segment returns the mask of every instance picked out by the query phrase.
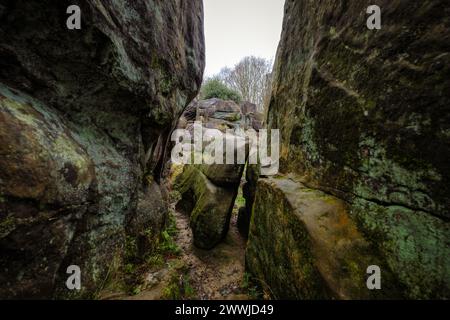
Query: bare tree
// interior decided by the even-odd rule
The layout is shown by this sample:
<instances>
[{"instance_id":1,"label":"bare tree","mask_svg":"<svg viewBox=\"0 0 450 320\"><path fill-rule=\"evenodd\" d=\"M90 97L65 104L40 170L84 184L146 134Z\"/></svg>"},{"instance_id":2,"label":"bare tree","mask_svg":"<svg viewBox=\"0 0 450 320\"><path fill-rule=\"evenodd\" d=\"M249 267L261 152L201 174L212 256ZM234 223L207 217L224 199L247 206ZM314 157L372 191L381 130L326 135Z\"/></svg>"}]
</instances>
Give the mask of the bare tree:
<instances>
[{"instance_id":1,"label":"bare tree","mask_svg":"<svg viewBox=\"0 0 450 320\"><path fill-rule=\"evenodd\" d=\"M271 86L271 75L272 63L266 59L250 56L242 59L233 69L227 68L222 69L219 76L222 81L231 88L238 92L242 96L243 100L248 101L257 105L259 110L262 111L264 106L265 99Z\"/></svg>"}]
</instances>

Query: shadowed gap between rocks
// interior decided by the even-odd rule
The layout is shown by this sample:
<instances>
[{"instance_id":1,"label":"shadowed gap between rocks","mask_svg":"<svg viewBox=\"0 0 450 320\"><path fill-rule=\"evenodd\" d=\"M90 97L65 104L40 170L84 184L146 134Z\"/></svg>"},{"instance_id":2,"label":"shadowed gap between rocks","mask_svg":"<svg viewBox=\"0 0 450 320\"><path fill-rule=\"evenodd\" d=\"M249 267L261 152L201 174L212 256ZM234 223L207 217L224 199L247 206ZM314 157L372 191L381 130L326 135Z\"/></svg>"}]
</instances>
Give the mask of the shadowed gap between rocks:
<instances>
[{"instance_id":1,"label":"shadowed gap between rocks","mask_svg":"<svg viewBox=\"0 0 450 320\"><path fill-rule=\"evenodd\" d=\"M246 183L242 181L246 164L214 164L210 165L204 164L182 166L172 164L170 178L170 187L175 192L179 193L179 200L176 205L176 209L188 215L193 233L193 241L196 246L203 249L212 249L223 240L226 236L233 213L239 217L238 222L239 228L245 236L247 234L249 221L249 211L245 204L244 194L242 190L247 190ZM177 128L188 130L194 137L194 126L201 122L202 129L215 129L224 133L224 147L229 139L241 140L241 144L235 142L234 155L243 150L237 148L245 148L246 159L248 157L249 145L245 141L244 131L250 129L257 131L262 127L262 115L257 112L256 105L245 103L241 106L231 101L225 101L218 99L212 99L201 101L196 101L189 106L181 117ZM210 146L204 142L203 151Z\"/></svg>"}]
</instances>

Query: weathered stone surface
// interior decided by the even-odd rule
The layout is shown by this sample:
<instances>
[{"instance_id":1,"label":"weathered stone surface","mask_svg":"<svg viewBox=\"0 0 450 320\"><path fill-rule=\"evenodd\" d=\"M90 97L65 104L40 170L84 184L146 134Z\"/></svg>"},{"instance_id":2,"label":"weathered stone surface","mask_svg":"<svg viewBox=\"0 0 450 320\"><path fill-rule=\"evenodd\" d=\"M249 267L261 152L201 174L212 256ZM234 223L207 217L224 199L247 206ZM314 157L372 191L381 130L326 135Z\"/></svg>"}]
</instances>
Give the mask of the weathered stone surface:
<instances>
[{"instance_id":1,"label":"weathered stone surface","mask_svg":"<svg viewBox=\"0 0 450 320\"><path fill-rule=\"evenodd\" d=\"M92 211L92 194L96 181L94 164L82 146L75 140L59 117L51 112L48 108L27 96L15 94L0 84L0 220L0 264L2 268L0 272L1 296L6 297L29 295L38 297L48 294L51 289L50 280L58 270L66 254L82 216Z\"/></svg>"},{"instance_id":2,"label":"weathered stone surface","mask_svg":"<svg viewBox=\"0 0 450 320\"><path fill-rule=\"evenodd\" d=\"M280 177L259 179L254 208L255 213L251 226L247 250L247 265L259 279L263 279L275 298L292 299L312 299L323 298L346 299L395 298L401 297L394 278L384 267L384 263L377 252L358 230L356 223L352 220L345 202L320 191L309 189L303 185L290 179ZM369 265L379 265L383 271L383 290L368 290L366 283L366 270Z\"/></svg>"},{"instance_id":3,"label":"weathered stone surface","mask_svg":"<svg viewBox=\"0 0 450 320\"><path fill-rule=\"evenodd\" d=\"M198 169L204 174L215 184L219 186L237 189L241 181L245 165L237 163L237 154L243 155L243 163L247 157L248 151L248 146L244 137L242 137L236 134L224 134L223 144L224 152L222 159L223 164L217 164L215 163L210 165L206 164L198 165ZM235 164L226 164L227 160L226 153L226 145L228 144L233 145L234 159Z\"/></svg>"},{"instance_id":4,"label":"weathered stone surface","mask_svg":"<svg viewBox=\"0 0 450 320\"><path fill-rule=\"evenodd\" d=\"M184 167L184 172L177 178L174 188L180 192L182 198L177 205L178 209L190 215L190 224L193 234L194 245L203 249L210 249L214 247L223 240L228 231L232 210L237 193L237 189L229 189L216 186L200 171L196 167L188 165Z\"/></svg>"},{"instance_id":5,"label":"weathered stone surface","mask_svg":"<svg viewBox=\"0 0 450 320\"><path fill-rule=\"evenodd\" d=\"M137 246L137 256L143 256L151 250L148 239L158 235L165 225L168 210L166 202L163 197L160 187L157 183L153 181L147 186L140 190L138 196L138 202L135 215L130 215L130 220L126 222L126 228L127 234L134 236L136 240L135 242Z\"/></svg>"},{"instance_id":6,"label":"weathered stone surface","mask_svg":"<svg viewBox=\"0 0 450 320\"><path fill-rule=\"evenodd\" d=\"M449 15L444 1L425 1L414 3L399 1L382 1L384 27L377 32L365 28L367 1L351 1L347 7L341 2L328 1L311 3L294 1L287 4L284 30L275 67L273 94L269 115L269 126L283 129L283 150L281 162L283 170L306 174L312 183L351 200L353 196L425 211L441 217L450 217L450 204L448 159L450 152L448 141L449 119L449 80L450 57L443 43L447 43Z\"/></svg>"},{"instance_id":7,"label":"weathered stone surface","mask_svg":"<svg viewBox=\"0 0 450 320\"><path fill-rule=\"evenodd\" d=\"M244 165L219 164L208 165L199 165L198 169L214 183L219 186L235 188L238 187L241 180L244 169Z\"/></svg>"},{"instance_id":8,"label":"weathered stone surface","mask_svg":"<svg viewBox=\"0 0 450 320\"><path fill-rule=\"evenodd\" d=\"M254 114L250 114L246 116L248 120L247 126L252 128L258 131L264 128L264 115L261 113L256 113Z\"/></svg>"},{"instance_id":9,"label":"weathered stone surface","mask_svg":"<svg viewBox=\"0 0 450 320\"><path fill-rule=\"evenodd\" d=\"M221 122L225 121L230 122L238 122L242 119L242 114L241 109L239 105L232 101L225 101L220 99L215 98L207 100L202 100L197 103L197 108L198 112L197 120L205 121L205 127L210 122L216 120L215 122Z\"/></svg>"},{"instance_id":10,"label":"weathered stone surface","mask_svg":"<svg viewBox=\"0 0 450 320\"><path fill-rule=\"evenodd\" d=\"M256 104L255 104L245 101L246 102L242 102L240 105L242 113L245 115L252 113L257 113L257 108Z\"/></svg>"},{"instance_id":11,"label":"weathered stone surface","mask_svg":"<svg viewBox=\"0 0 450 320\"><path fill-rule=\"evenodd\" d=\"M282 141L280 167L282 173L294 175L297 179L312 188L323 190L350 203L350 215L366 238L379 252L388 270L399 282L398 287L403 296L410 298L448 298L450 293L449 233L450 194L449 190L450 122L449 70L450 66L449 43L449 12L445 1L351 1L343 2L331 1L290 1L286 3L284 25L274 69L272 95L268 113L268 127L281 130ZM382 7L382 29L374 31L366 28L366 8L373 3ZM273 248L260 246L260 251L249 255L249 259L259 259L273 253ZM262 218L259 213L256 202L253 212L255 222ZM275 264L270 272L277 273L282 266ZM296 280L289 277L285 279L286 284ZM270 207L265 199L265 207Z\"/></svg>"},{"instance_id":12,"label":"weathered stone surface","mask_svg":"<svg viewBox=\"0 0 450 320\"><path fill-rule=\"evenodd\" d=\"M246 127L256 129L254 130L258 131L263 128L264 122L264 114L258 111L258 109L256 105L249 102L242 102L241 105L242 114L244 115Z\"/></svg>"},{"instance_id":13,"label":"weathered stone surface","mask_svg":"<svg viewBox=\"0 0 450 320\"><path fill-rule=\"evenodd\" d=\"M201 122L203 133L208 129L216 129L224 133L223 148L223 164L198 164L186 165L183 172L175 179L174 188L181 193L182 198L178 204L178 208L190 215L194 238L194 243L199 247L209 249L215 246L222 240L228 229L234 203L241 181L248 152L248 142L244 138L243 129L249 129L241 115L240 106L231 101L223 101L219 99L212 99L201 101L196 101L189 106L189 114L196 114L196 120ZM193 137L194 132L192 116L183 116L178 127L187 127ZM234 146L235 164L227 164L226 147L231 142ZM242 165L237 160L237 154L243 154ZM203 151L212 143L203 141ZM233 119L227 117L234 114L239 115ZM246 219L249 219L250 215L246 215ZM191 118L189 122L184 119ZM208 226L209 222L213 226ZM248 221L246 224L248 229Z\"/></svg>"},{"instance_id":14,"label":"weathered stone surface","mask_svg":"<svg viewBox=\"0 0 450 320\"><path fill-rule=\"evenodd\" d=\"M158 229L166 215L158 186L167 138L181 112L196 95L201 82L204 64L203 24L202 1L190 1L79 1L33 0L29 1L0 1L2 23L0 27L0 260L0 297L9 298L51 297L90 296L97 291L120 257L126 236L138 236L147 229ZM83 276L82 291L69 293L65 286L67 265L80 265ZM79 5L82 13L82 30L66 29L67 7L73 4ZM148 190L153 190L154 204L151 211L145 203L149 198ZM147 177L154 177L155 183L149 183Z\"/></svg>"}]
</instances>

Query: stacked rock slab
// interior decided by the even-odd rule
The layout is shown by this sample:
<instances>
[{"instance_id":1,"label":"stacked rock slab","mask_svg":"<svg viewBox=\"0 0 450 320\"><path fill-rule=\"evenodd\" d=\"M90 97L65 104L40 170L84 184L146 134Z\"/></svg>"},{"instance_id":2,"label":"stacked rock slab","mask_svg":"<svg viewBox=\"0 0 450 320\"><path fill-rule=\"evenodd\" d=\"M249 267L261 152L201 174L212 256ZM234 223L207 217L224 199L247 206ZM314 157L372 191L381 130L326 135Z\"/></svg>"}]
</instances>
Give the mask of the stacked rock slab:
<instances>
[{"instance_id":1,"label":"stacked rock slab","mask_svg":"<svg viewBox=\"0 0 450 320\"><path fill-rule=\"evenodd\" d=\"M248 163L245 175L245 182L242 187L243 195L246 201L244 207L239 208L237 224L240 232L244 237L248 236L251 214L255 196L256 185L259 175L259 165ZM257 132L264 127L264 115L258 111L257 105L247 102L241 103L241 107L245 120L246 126L253 128Z\"/></svg>"},{"instance_id":2,"label":"stacked rock slab","mask_svg":"<svg viewBox=\"0 0 450 320\"><path fill-rule=\"evenodd\" d=\"M247 251L247 267L276 297L293 298L365 298L369 297L446 298L450 296L450 207L449 176L450 88L449 21L447 1L326 1L286 1L282 36L274 68L272 96L268 112L268 127L281 130L280 176L276 179L262 179L258 180ZM366 26L367 6L378 4L382 11L382 30L369 30ZM366 270L369 265L377 265L381 268L382 290L369 291L366 285ZM325 245L321 241L334 243Z\"/></svg>"},{"instance_id":3,"label":"stacked rock slab","mask_svg":"<svg viewBox=\"0 0 450 320\"><path fill-rule=\"evenodd\" d=\"M157 235L165 222L167 208L159 186L160 170L167 138L179 115L196 95L201 82L204 65L203 20L202 1L91 1L21 0L12 2L1 0L0 6L0 298L90 297L97 292L120 261L126 237L137 237L149 231ZM82 274L81 290L69 291L65 284L68 276L65 272L70 264L79 266ZM67 7L77 4L81 10L81 30L67 30Z\"/></svg>"},{"instance_id":4,"label":"stacked rock slab","mask_svg":"<svg viewBox=\"0 0 450 320\"><path fill-rule=\"evenodd\" d=\"M248 151L243 133L247 129L240 106L231 101L225 101L218 99L212 99L196 102L186 110L191 113L192 106L196 108L196 119L201 126L204 133L209 129L218 130L224 134L224 152L227 141L235 140L234 144L235 164L226 164L226 155L223 156L223 164L197 164L185 165L182 174L178 176L174 184L175 189L181 193L181 198L176 207L190 216L190 225L193 232L194 244L198 247L204 249L210 249L217 245L227 234L233 207L237 195L243 172ZM245 156L242 163L238 163L236 155L241 151ZM188 121L185 126L193 133L194 122ZM187 113L182 118L190 118ZM203 152L208 144L204 144ZM239 139L241 144L236 143Z\"/></svg>"}]
</instances>

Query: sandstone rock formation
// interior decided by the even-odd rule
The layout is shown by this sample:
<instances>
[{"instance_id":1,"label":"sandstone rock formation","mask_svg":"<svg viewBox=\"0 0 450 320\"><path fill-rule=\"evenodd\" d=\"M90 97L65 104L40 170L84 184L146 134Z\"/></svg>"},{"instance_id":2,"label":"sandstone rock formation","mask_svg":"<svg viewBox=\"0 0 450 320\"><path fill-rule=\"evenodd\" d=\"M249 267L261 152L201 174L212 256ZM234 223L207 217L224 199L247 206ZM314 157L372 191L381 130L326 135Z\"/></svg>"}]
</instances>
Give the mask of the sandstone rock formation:
<instances>
[{"instance_id":1,"label":"sandstone rock formation","mask_svg":"<svg viewBox=\"0 0 450 320\"><path fill-rule=\"evenodd\" d=\"M245 119L245 122L247 127L251 127L256 130L258 131L263 128L264 118L264 117L263 113L258 112L258 109L256 105L248 102L243 102L242 101L241 106L242 113Z\"/></svg>"},{"instance_id":2,"label":"sandstone rock formation","mask_svg":"<svg viewBox=\"0 0 450 320\"><path fill-rule=\"evenodd\" d=\"M231 101L225 101L218 99L209 100L199 101L190 106L182 117L185 128L192 128L193 121L185 121L184 119L192 118L192 108L196 109L196 119L201 125L203 130L212 129L220 130L224 135L224 151L226 151L226 145L228 141L234 141L234 151L235 164L226 164L226 154L223 155L223 164L197 164L185 165L183 173L177 177L173 187L181 193L181 199L176 207L190 216L190 223L193 233L194 243L198 248L210 249L217 245L227 234L233 207L244 170L248 149L243 130L248 129L239 105ZM245 155L242 163L238 162L236 156L240 152ZM203 152L208 144L203 144ZM242 141L239 145L237 140Z\"/></svg>"},{"instance_id":3,"label":"sandstone rock formation","mask_svg":"<svg viewBox=\"0 0 450 320\"><path fill-rule=\"evenodd\" d=\"M181 112L198 93L204 67L203 18L202 1L106 1L2 0L0 4L0 289L0 297L13 298L93 296L120 261L126 237L140 237L150 229L156 235L165 222L166 205L159 187L160 174L166 151L166 141ZM82 291L68 292L65 283L67 278L66 269L70 265L79 265L82 272ZM67 7L76 4L81 8L82 30L66 29Z\"/></svg>"},{"instance_id":4,"label":"sandstone rock formation","mask_svg":"<svg viewBox=\"0 0 450 320\"><path fill-rule=\"evenodd\" d=\"M397 287L397 281L394 276L386 267L382 258L376 254L376 250L358 229L356 222L350 217L346 202L318 190L310 189L298 182L288 178L266 178L258 180L251 231L247 252L246 264L255 274L264 275L264 279L276 299L337 299L349 299L400 298L401 294ZM368 290L366 286L366 268L371 265L380 266L383 271L383 290Z\"/></svg>"},{"instance_id":5,"label":"sandstone rock formation","mask_svg":"<svg viewBox=\"0 0 450 320\"><path fill-rule=\"evenodd\" d=\"M247 167L245 171L245 182L242 188L243 196L245 200L245 206L239 209L237 222L240 233L245 237L248 236L252 213L254 201L255 201L257 184L259 178L260 172L260 166L253 164L247 164Z\"/></svg>"},{"instance_id":6,"label":"sandstone rock formation","mask_svg":"<svg viewBox=\"0 0 450 320\"><path fill-rule=\"evenodd\" d=\"M247 260L249 271L269 287L274 296L288 298L364 298L377 294L385 298L448 298L450 294L449 159L450 101L449 16L446 1L375 1L382 9L382 30L367 30L365 8L374 3L367 1L328 1L287 1L282 35L275 64L273 90L268 113L268 128L281 129L281 180L263 179L258 182L248 243ZM382 272L382 289L377 293L367 291L365 280L368 264L380 265ZM317 216L323 210L324 220ZM323 233L324 227L331 233Z\"/></svg>"},{"instance_id":7,"label":"sandstone rock formation","mask_svg":"<svg viewBox=\"0 0 450 320\"><path fill-rule=\"evenodd\" d=\"M196 247L203 249L211 249L223 240L228 231L232 211L237 192L237 187L221 187L216 185L204 174L196 166L186 165L184 170L175 183L175 188L181 193L181 198L177 205L177 209L190 216L190 224L193 234L193 242Z\"/></svg>"}]
</instances>

